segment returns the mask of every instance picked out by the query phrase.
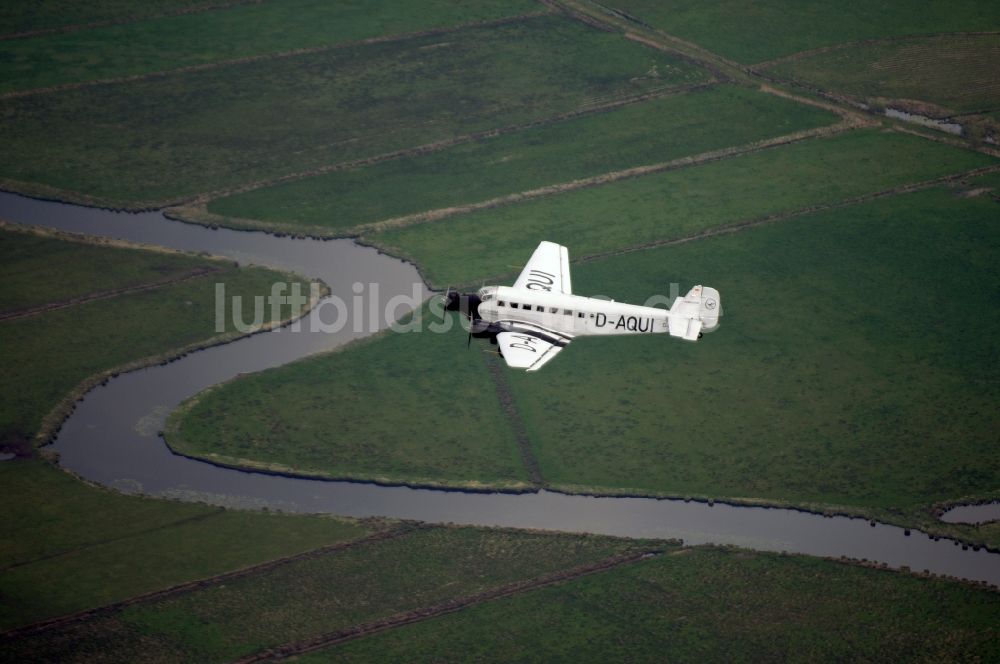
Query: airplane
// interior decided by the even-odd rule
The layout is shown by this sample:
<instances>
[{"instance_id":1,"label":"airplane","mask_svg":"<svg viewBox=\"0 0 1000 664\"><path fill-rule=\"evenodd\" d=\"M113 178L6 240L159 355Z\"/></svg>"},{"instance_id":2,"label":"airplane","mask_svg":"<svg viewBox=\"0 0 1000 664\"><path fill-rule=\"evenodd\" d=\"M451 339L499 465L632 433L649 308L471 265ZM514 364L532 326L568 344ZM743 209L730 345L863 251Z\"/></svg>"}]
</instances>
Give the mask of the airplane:
<instances>
[{"instance_id":1,"label":"airplane","mask_svg":"<svg viewBox=\"0 0 1000 664\"><path fill-rule=\"evenodd\" d=\"M694 287L683 297L677 297L669 310L576 295L572 293L568 249L553 242L541 241L512 287L486 285L473 294L463 294L448 288L444 296L444 309L450 311L460 311L469 318L468 346L473 337L489 339L510 367L531 372L541 369L575 338L584 336L665 333L690 341L697 341L703 333L717 330L722 311L720 296L716 289L699 285Z\"/></svg>"}]
</instances>

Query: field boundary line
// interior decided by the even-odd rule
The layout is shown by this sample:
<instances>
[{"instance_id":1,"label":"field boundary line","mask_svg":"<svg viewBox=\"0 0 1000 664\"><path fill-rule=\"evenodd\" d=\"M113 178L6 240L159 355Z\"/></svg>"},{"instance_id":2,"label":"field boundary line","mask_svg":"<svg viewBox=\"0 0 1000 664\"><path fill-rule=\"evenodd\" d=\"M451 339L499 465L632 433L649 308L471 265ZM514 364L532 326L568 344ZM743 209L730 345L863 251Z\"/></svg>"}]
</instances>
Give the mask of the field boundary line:
<instances>
[{"instance_id":1,"label":"field boundary line","mask_svg":"<svg viewBox=\"0 0 1000 664\"><path fill-rule=\"evenodd\" d=\"M845 49L900 42L940 38L990 36L1000 35L1000 31L957 31L922 34L914 34L850 41L837 44L813 48L748 65L749 69L754 72L789 62L794 62L814 56Z\"/></svg>"},{"instance_id":2,"label":"field boundary line","mask_svg":"<svg viewBox=\"0 0 1000 664\"><path fill-rule=\"evenodd\" d=\"M486 358L486 363L502 410L514 433L522 463L528 475L529 481L538 488L544 487L544 483L539 464L534 454L526 427L510 388L509 382L506 377L506 370L499 361L493 358Z\"/></svg>"},{"instance_id":3,"label":"field boundary line","mask_svg":"<svg viewBox=\"0 0 1000 664\"><path fill-rule=\"evenodd\" d=\"M73 548L59 551L28 560L14 563L0 569L0 573L67 555L76 553L107 544L113 543L183 525L203 521L218 516L224 512L224 508L217 508L215 511L183 518L156 526L116 537L84 543Z\"/></svg>"},{"instance_id":4,"label":"field boundary line","mask_svg":"<svg viewBox=\"0 0 1000 664\"><path fill-rule=\"evenodd\" d=\"M211 62L124 76L68 83L0 93L0 100L5 100L100 86L135 82L163 78L174 75L198 72L264 61L284 59L373 44L399 42L426 37L446 34L470 29L494 27L551 15L551 11L541 11L484 21L477 21L414 32L374 37L312 47L252 55Z\"/></svg>"},{"instance_id":5,"label":"field boundary line","mask_svg":"<svg viewBox=\"0 0 1000 664\"><path fill-rule=\"evenodd\" d=\"M146 593L98 607L40 621L0 633L0 639L10 639L45 631L85 621L91 618L116 612L127 607L142 603L150 602L229 581L269 571L275 568L302 560L324 556L348 549L405 536L420 527L414 524L406 524L382 530L356 539L323 546L303 552L266 561L213 576L186 582L163 589Z\"/></svg>"},{"instance_id":6,"label":"field boundary line","mask_svg":"<svg viewBox=\"0 0 1000 664\"><path fill-rule=\"evenodd\" d=\"M621 566L634 563L661 554L662 550L656 549L612 556L596 562L582 565L533 578L505 584L492 589L450 600L434 605L396 614L382 619L364 623L304 640L275 647L235 660L235 664L249 664L271 660L279 660L317 650L417 622L455 612L471 606L554 585L592 574L600 573Z\"/></svg>"},{"instance_id":7,"label":"field boundary line","mask_svg":"<svg viewBox=\"0 0 1000 664\"><path fill-rule=\"evenodd\" d=\"M850 120L845 120L835 124L791 133L738 146L733 146L678 158L670 161L629 168L497 197L465 205L440 208L354 227L352 231L362 234L382 231L436 221L450 217L508 205L625 180L704 164L790 144L813 138L827 137L867 125Z\"/></svg>"},{"instance_id":8,"label":"field boundary line","mask_svg":"<svg viewBox=\"0 0 1000 664\"><path fill-rule=\"evenodd\" d=\"M713 52L697 44L666 33L623 11L606 6L595 0L541 0L541 2L560 9L568 15L589 25L599 24L611 31L620 31L625 35L632 34L634 38L639 37L642 42L649 46L687 57L692 61L712 71L717 71L728 79L735 73L745 79L749 74L744 65ZM640 29L656 38L646 37L633 32L634 29Z\"/></svg>"},{"instance_id":9,"label":"field boundary line","mask_svg":"<svg viewBox=\"0 0 1000 664\"><path fill-rule=\"evenodd\" d=\"M222 266L206 266L192 269L183 274L173 277L169 277L141 284L103 291L96 292L59 301L24 309L0 313L0 322L14 320L101 300L110 299L119 296L158 289L170 285L180 283L211 274L230 271Z\"/></svg>"},{"instance_id":10,"label":"field boundary line","mask_svg":"<svg viewBox=\"0 0 1000 664\"><path fill-rule=\"evenodd\" d=\"M761 216L717 227L684 237L660 240L579 257L572 262L583 263L654 248L677 245L721 235L730 234L771 223L808 214L847 207L873 200L919 191L943 184L990 173L1000 172L1000 164L973 169L918 182L898 186L830 203L810 206Z\"/></svg>"},{"instance_id":11,"label":"field boundary line","mask_svg":"<svg viewBox=\"0 0 1000 664\"><path fill-rule=\"evenodd\" d=\"M370 156L326 165L304 171L295 172L200 194L169 206L173 218L205 224L218 223L232 219L249 228L274 229L276 224L249 219L237 219L214 214L200 208L210 201L277 185L335 172L369 166L387 161L420 156L483 139L492 138L590 115L595 115L651 100L695 92L717 86L717 80L699 83L672 87L620 98L595 105L590 105L523 123L493 128ZM292 233L301 228L286 224L286 231Z\"/></svg>"},{"instance_id":12,"label":"field boundary line","mask_svg":"<svg viewBox=\"0 0 1000 664\"><path fill-rule=\"evenodd\" d=\"M74 24L0 35L0 41L28 38L63 33L67 33L105 27L135 23L158 19L232 8L254 4L264 4L265 0L233 0L229 2L209 3L169 11L144 17L131 17L116 19L111 19L82 24Z\"/></svg>"},{"instance_id":13,"label":"field boundary line","mask_svg":"<svg viewBox=\"0 0 1000 664\"><path fill-rule=\"evenodd\" d=\"M662 239L585 255L571 259L572 264L585 263L621 255L668 246L679 245L720 235L731 234L759 226L817 212L846 207L876 199L901 194L910 193L940 185L994 172L1000 172L1000 164L996 164L914 183L906 184L884 190L829 203L774 213L715 227L690 235L676 238ZM512 276L513 273L501 273L477 279L475 283L501 281ZM406 260L415 261L415 258L399 254ZM370 245L383 250L380 245Z\"/></svg>"}]
</instances>

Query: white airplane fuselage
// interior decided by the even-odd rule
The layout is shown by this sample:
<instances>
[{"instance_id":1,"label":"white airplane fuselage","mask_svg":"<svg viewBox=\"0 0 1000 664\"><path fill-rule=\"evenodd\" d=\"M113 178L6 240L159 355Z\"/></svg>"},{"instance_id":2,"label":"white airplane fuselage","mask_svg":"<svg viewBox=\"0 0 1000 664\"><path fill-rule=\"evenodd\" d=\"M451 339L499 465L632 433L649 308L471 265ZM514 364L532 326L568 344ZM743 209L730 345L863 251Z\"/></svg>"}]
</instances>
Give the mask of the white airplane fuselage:
<instances>
[{"instance_id":1,"label":"white airplane fuselage","mask_svg":"<svg viewBox=\"0 0 1000 664\"><path fill-rule=\"evenodd\" d=\"M704 333L717 329L722 311L719 292L711 287L696 285L684 296L675 298L669 309L623 303L573 294L568 251L565 246L542 240L512 286L485 286L474 294L462 294L449 288L442 300L446 311L461 311L470 321L468 345L474 337L489 338L510 368L538 371L555 357L576 337L651 334L664 333L688 341L697 341Z\"/></svg>"},{"instance_id":2,"label":"white airplane fuselage","mask_svg":"<svg viewBox=\"0 0 1000 664\"><path fill-rule=\"evenodd\" d=\"M522 289L500 286L484 287L479 292L478 318L486 322L508 325L513 331L522 326L548 331L566 339L583 336L668 333L670 312L666 309L643 306L575 295L569 295L542 290Z\"/></svg>"}]
</instances>

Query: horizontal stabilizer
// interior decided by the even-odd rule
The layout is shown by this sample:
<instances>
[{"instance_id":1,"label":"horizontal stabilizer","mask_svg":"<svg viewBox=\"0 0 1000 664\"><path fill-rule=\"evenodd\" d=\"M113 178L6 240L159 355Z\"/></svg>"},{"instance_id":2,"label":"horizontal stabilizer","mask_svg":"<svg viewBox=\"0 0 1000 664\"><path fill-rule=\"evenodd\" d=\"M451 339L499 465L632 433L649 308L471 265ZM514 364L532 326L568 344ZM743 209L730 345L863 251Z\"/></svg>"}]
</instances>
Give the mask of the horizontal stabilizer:
<instances>
[{"instance_id":1,"label":"horizontal stabilizer","mask_svg":"<svg viewBox=\"0 0 1000 664\"><path fill-rule=\"evenodd\" d=\"M698 339L703 332L709 332L715 330L718 326L721 313L721 299L718 291L714 288L698 285L691 289L683 298L677 297L669 313L669 332L673 336L693 341Z\"/></svg>"}]
</instances>

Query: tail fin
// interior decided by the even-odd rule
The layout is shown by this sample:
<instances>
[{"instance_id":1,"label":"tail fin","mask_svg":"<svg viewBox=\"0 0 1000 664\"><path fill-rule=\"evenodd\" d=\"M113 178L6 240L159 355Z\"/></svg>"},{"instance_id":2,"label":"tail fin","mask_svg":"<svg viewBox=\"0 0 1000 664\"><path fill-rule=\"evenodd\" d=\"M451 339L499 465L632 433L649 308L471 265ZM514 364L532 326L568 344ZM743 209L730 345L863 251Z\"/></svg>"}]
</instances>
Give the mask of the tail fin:
<instances>
[{"instance_id":1,"label":"tail fin","mask_svg":"<svg viewBox=\"0 0 1000 664\"><path fill-rule=\"evenodd\" d=\"M670 310L669 323L669 330L671 335L693 341L698 339L702 333L714 331L718 327L721 314L721 299L718 291L714 288L698 285L691 289L685 297L677 297Z\"/></svg>"}]
</instances>

